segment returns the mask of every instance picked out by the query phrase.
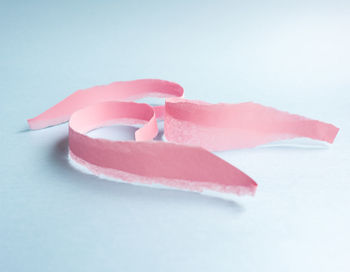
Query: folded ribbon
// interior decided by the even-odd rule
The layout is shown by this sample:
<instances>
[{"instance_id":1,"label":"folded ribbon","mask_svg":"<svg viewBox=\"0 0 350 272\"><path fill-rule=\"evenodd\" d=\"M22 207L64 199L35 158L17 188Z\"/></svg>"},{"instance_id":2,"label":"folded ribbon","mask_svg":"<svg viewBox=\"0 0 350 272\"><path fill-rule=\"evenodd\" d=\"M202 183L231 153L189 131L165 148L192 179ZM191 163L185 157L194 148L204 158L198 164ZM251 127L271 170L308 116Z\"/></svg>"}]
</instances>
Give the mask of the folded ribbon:
<instances>
[{"instance_id":1,"label":"folded ribbon","mask_svg":"<svg viewBox=\"0 0 350 272\"><path fill-rule=\"evenodd\" d=\"M339 129L333 125L280 111L254 103L226 104L211 104L183 99L183 88L178 84L161 80L145 79L132 81L119 82L77 91L59 103L33 119L27 120L31 129L39 129L58 124L69 120L69 156L76 162L97 175L102 175L131 182L151 184L155 183L177 188L196 191L211 190L219 192L254 195L257 185L248 175L206 150L219 150L250 147L278 140L299 137L307 137L332 143ZM135 133L135 141L114 141L92 138L86 135L91 130L116 123L143 124ZM127 102L144 96L168 97L164 106L152 107L144 103ZM157 118L164 118L164 134L169 142L152 141L158 132Z\"/></svg>"}]
</instances>

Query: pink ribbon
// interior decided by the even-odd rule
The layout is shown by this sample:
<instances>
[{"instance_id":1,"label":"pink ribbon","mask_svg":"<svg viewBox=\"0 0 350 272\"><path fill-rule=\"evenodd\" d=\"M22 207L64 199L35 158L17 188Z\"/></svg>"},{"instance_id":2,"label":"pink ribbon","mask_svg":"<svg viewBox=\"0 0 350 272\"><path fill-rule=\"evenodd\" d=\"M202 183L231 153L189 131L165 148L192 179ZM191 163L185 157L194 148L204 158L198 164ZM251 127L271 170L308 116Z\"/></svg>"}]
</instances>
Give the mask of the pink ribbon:
<instances>
[{"instance_id":1,"label":"pink ribbon","mask_svg":"<svg viewBox=\"0 0 350 272\"><path fill-rule=\"evenodd\" d=\"M119 82L77 91L59 103L33 119L27 120L31 129L39 129L58 124L69 120L69 155L74 161L88 169L93 173L127 181L149 184L161 184L166 186L201 192L205 190L239 194L254 194L257 186L254 180L238 169L206 150L220 150L250 147L278 140L300 137L307 137L332 143L339 129L333 125L280 111L254 103L226 104L211 104L183 99L183 88L178 84L161 80L146 79L133 81ZM116 123L143 124L135 133L135 141L114 141L92 138L86 134L91 130ZM152 107L144 103L127 102L145 96L167 97L165 106ZM157 119L164 119L164 134L169 142L151 141L158 134Z\"/></svg>"}]
</instances>

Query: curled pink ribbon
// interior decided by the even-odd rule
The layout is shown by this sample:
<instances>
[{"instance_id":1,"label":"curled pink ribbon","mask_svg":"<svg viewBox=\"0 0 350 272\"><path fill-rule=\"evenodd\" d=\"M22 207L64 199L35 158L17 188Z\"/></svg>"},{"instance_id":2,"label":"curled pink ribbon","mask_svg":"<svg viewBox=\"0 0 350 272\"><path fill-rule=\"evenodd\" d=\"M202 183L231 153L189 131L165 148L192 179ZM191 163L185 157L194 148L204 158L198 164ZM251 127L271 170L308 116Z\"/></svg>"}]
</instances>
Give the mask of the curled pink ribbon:
<instances>
[{"instance_id":1,"label":"curled pink ribbon","mask_svg":"<svg viewBox=\"0 0 350 272\"><path fill-rule=\"evenodd\" d=\"M339 129L333 125L280 111L254 103L226 104L211 104L183 99L183 88L178 84L161 80L146 79L133 81L119 82L77 91L59 103L33 119L27 120L31 129L39 129L58 124L69 120L69 156L76 162L97 175L102 175L131 182L150 184L154 183L172 187L195 191L211 190L225 193L246 194L254 195L257 185L254 180L235 167L208 151L250 147L278 140L299 137L307 137L332 143ZM135 141L113 141L89 137L87 133L93 129L117 123L144 124L135 133ZM146 96L167 97L165 106L152 107L147 104L131 102L129 101ZM164 134L169 142L151 141L158 134L157 119L164 119Z\"/></svg>"}]
</instances>

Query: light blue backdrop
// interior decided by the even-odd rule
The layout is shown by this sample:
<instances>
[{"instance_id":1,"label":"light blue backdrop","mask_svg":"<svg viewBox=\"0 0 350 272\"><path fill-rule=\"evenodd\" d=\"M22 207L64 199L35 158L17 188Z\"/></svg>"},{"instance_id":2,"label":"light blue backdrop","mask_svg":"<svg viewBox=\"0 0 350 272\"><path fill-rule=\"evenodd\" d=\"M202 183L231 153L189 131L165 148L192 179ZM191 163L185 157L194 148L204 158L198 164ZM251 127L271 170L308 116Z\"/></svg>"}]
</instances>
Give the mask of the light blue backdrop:
<instances>
[{"instance_id":1,"label":"light blue backdrop","mask_svg":"<svg viewBox=\"0 0 350 272\"><path fill-rule=\"evenodd\" d=\"M350 187L349 153L350 103L350 1L89 1L8 1L0 0L0 151L0 272L57 271L325 271L349 271L348 258L350 247L349 191ZM76 90L113 81L139 78L160 78L178 82L184 87L186 98L216 102L254 101L335 124L342 129L333 146L318 144L296 148L291 142L278 147L268 147L218 153L223 158L252 176L259 184L256 197L229 201L178 191L160 190L105 181L76 171L67 163L67 125L63 125L44 130L31 132L27 130L26 119L35 116ZM118 137L131 138L131 129L120 127Z\"/></svg>"}]
</instances>

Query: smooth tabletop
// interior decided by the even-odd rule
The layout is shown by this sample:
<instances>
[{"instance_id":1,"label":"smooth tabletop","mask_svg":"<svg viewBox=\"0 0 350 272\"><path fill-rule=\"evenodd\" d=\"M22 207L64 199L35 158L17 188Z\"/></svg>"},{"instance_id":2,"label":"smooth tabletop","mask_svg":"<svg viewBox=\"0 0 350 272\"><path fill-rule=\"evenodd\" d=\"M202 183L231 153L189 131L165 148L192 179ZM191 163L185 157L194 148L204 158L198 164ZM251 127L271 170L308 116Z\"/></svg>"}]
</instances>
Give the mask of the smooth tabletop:
<instances>
[{"instance_id":1,"label":"smooth tabletop","mask_svg":"<svg viewBox=\"0 0 350 272\"><path fill-rule=\"evenodd\" d=\"M340 1L99 1L8 1L0 0L0 151L0 272L57 271L169 271L335 271L349 271L350 233L350 196L350 1ZM228 200L187 192L151 188L107 181L78 171L69 164L67 156L67 124L37 131L29 131L26 119L34 117L76 90L120 80L131 80L141 78L159 78L177 82L185 88L185 98L230 103L252 101L334 124L341 129L333 145L302 139L277 143L257 148L219 152L215 153L255 179L259 186L255 197L238 197ZM95 131L95 135L123 139L133 139L134 127L120 126Z\"/></svg>"}]
</instances>

